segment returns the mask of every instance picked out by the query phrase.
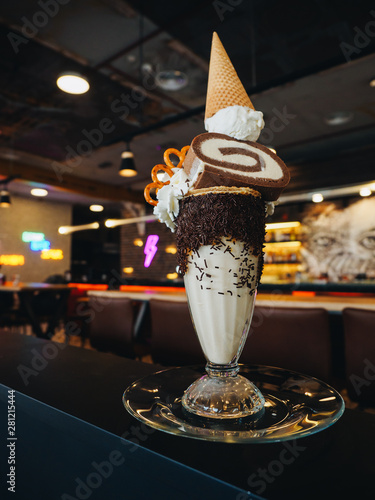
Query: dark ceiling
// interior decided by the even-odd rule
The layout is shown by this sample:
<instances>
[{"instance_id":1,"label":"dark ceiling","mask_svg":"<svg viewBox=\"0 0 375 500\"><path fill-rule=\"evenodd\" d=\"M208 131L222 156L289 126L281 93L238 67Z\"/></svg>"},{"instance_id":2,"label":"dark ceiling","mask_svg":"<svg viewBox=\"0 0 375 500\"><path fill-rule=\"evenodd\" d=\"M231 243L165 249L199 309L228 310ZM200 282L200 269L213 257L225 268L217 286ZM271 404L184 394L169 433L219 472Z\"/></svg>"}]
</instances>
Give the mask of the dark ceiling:
<instances>
[{"instance_id":1,"label":"dark ceiling","mask_svg":"<svg viewBox=\"0 0 375 500\"><path fill-rule=\"evenodd\" d=\"M278 153L289 165L292 173L291 192L374 180L375 126L375 89L368 84L375 76L375 10L371 1L301 0L144 1L98 0L51 0L48 4L40 1L14 0L0 5L0 177L18 173L22 178L11 183L10 189L27 194L30 184L48 185L56 199L78 201L77 195L98 199L135 199L148 181L152 165L162 162L162 151L168 147L182 147L203 130L203 117L212 31L217 31L257 109L264 112L267 125L258 142L275 147ZM65 94L57 88L55 82L58 75L69 70L86 75L91 83L89 93L79 96ZM158 86L155 77L161 70L180 70L188 76L188 85L180 91L165 91ZM139 172L137 177L125 181L117 172L121 155L126 140L131 140ZM336 126L326 124L327 115L340 111L348 114L349 122Z\"/></svg>"}]
</instances>

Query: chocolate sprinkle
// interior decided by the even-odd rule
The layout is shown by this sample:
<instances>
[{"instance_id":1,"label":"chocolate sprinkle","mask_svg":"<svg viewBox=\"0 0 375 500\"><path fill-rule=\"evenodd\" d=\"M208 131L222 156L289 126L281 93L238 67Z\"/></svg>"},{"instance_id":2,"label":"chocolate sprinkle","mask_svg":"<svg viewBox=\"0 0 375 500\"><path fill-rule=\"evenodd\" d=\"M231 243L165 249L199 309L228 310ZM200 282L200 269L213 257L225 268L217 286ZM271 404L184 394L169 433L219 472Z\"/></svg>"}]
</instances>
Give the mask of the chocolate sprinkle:
<instances>
[{"instance_id":1,"label":"chocolate sprinkle","mask_svg":"<svg viewBox=\"0 0 375 500\"><path fill-rule=\"evenodd\" d=\"M180 208L176 223L177 259L181 275L185 275L188 265L188 258L191 252L195 252L199 256L198 249L203 245L210 245L213 250L219 250L224 247L229 251L228 239L235 239L245 243L247 252L260 257L257 272L257 283L258 285L263 268L263 254L262 250L265 236L265 203L260 197L255 197L250 194L224 193L209 193L204 195L184 197L180 202ZM239 277L239 282L248 281L248 272L243 277ZM224 244L222 238L226 240Z\"/></svg>"}]
</instances>

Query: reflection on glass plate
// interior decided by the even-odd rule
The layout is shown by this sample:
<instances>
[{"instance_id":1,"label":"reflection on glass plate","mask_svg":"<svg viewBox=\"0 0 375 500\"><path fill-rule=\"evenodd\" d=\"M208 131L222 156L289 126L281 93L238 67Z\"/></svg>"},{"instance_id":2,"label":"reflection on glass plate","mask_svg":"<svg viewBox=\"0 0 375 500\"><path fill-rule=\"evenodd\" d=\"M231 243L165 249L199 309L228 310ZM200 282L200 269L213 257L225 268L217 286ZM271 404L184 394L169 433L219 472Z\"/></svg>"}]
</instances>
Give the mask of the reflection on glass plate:
<instances>
[{"instance_id":1,"label":"reflection on glass plate","mask_svg":"<svg viewBox=\"0 0 375 500\"><path fill-rule=\"evenodd\" d=\"M149 426L168 433L199 439L234 443L282 441L306 436L327 428L339 419L344 410L344 402L339 394L331 387L320 380L280 368L252 365L240 365L240 373L254 383L261 391L265 399L265 408L256 418L252 417L227 420L217 420L198 417L186 411L181 404L182 395L190 384L205 373L204 367L182 367L163 370L139 380L128 387L123 396L124 407L136 418Z\"/></svg>"}]
</instances>

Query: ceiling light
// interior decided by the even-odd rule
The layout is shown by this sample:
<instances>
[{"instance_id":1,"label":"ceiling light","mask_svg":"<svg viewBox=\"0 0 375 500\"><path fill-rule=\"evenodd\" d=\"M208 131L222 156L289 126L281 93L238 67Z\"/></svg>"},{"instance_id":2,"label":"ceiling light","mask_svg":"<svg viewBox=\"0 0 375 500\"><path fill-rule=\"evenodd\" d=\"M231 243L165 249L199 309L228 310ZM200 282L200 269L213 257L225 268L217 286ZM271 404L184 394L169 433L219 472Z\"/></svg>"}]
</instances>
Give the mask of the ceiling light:
<instances>
[{"instance_id":1,"label":"ceiling light","mask_svg":"<svg viewBox=\"0 0 375 500\"><path fill-rule=\"evenodd\" d=\"M66 73L59 76L56 82L57 86L63 91L67 93L74 94L84 94L89 90L90 86L88 82L85 78L78 74L74 73Z\"/></svg>"},{"instance_id":2,"label":"ceiling light","mask_svg":"<svg viewBox=\"0 0 375 500\"><path fill-rule=\"evenodd\" d=\"M188 83L188 78L186 74L180 71L174 70L168 70L159 72L156 77L156 82L158 86L164 90L171 91L176 91L181 89L185 87Z\"/></svg>"},{"instance_id":3,"label":"ceiling light","mask_svg":"<svg viewBox=\"0 0 375 500\"><path fill-rule=\"evenodd\" d=\"M315 203L319 203L323 201L324 199L323 195L320 193L316 193L312 195L312 201Z\"/></svg>"},{"instance_id":4,"label":"ceiling light","mask_svg":"<svg viewBox=\"0 0 375 500\"><path fill-rule=\"evenodd\" d=\"M6 188L4 188L0 190L0 207L4 207L5 208L10 206L11 202L9 192Z\"/></svg>"},{"instance_id":5,"label":"ceiling light","mask_svg":"<svg viewBox=\"0 0 375 500\"><path fill-rule=\"evenodd\" d=\"M94 223L82 225L72 226L62 226L58 228L58 233L61 234L70 234L77 231L93 229L98 229L100 226L98 222L94 222Z\"/></svg>"},{"instance_id":6,"label":"ceiling light","mask_svg":"<svg viewBox=\"0 0 375 500\"><path fill-rule=\"evenodd\" d=\"M89 209L91 210L89 211L98 212L102 212L104 209L105 208L101 205L97 204L93 204L91 205L90 205Z\"/></svg>"},{"instance_id":7,"label":"ceiling light","mask_svg":"<svg viewBox=\"0 0 375 500\"><path fill-rule=\"evenodd\" d=\"M153 222L159 219L154 215L147 215L149 216L144 216L132 218L122 219L107 219L104 223L106 227L111 228L119 226L142 222Z\"/></svg>"},{"instance_id":8,"label":"ceiling light","mask_svg":"<svg viewBox=\"0 0 375 500\"><path fill-rule=\"evenodd\" d=\"M40 188L34 188L30 190L31 195L38 197L43 197L48 195L48 191L46 189Z\"/></svg>"},{"instance_id":9,"label":"ceiling light","mask_svg":"<svg viewBox=\"0 0 375 500\"><path fill-rule=\"evenodd\" d=\"M375 88L375 78L373 79L369 82L370 87Z\"/></svg>"},{"instance_id":10,"label":"ceiling light","mask_svg":"<svg viewBox=\"0 0 375 500\"><path fill-rule=\"evenodd\" d=\"M368 188L363 188L361 189L360 189L359 193L361 197L366 197L371 195L372 193L372 191Z\"/></svg>"},{"instance_id":11,"label":"ceiling light","mask_svg":"<svg viewBox=\"0 0 375 500\"><path fill-rule=\"evenodd\" d=\"M353 119L353 113L348 111L337 111L339 112L334 112L327 115L324 119L327 124L331 126L336 126L345 124L349 122Z\"/></svg>"},{"instance_id":12,"label":"ceiling light","mask_svg":"<svg viewBox=\"0 0 375 500\"><path fill-rule=\"evenodd\" d=\"M128 144L127 147L125 151L121 154L121 158L122 158L119 171L119 175L123 176L124 177L132 177L138 174L137 173L137 172L134 160L134 155L130 148Z\"/></svg>"}]
</instances>

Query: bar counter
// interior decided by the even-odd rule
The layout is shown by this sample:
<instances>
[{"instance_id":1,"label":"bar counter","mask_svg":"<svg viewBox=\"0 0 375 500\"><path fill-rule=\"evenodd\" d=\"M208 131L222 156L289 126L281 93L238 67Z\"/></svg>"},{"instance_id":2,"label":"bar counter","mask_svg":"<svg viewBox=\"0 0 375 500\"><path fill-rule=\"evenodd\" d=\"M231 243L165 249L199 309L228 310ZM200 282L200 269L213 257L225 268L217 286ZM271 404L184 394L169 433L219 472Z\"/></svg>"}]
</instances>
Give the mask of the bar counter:
<instances>
[{"instance_id":1,"label":"bar counter","mask_svg":"<svg viewBox=\"0 0 375 500\"><path fill-rule=\"evenodd\" d=\"M318 293L313 291L293 291L291 295L283 293L276 286L271 293L258 292L256 300L256 304L260 306L275 307L319 307L327 309L330 312L340 312L347 307L362 308L364 309L375 310L375 296L369 294L330 292L330 295ZM118 290L88 290L87 294L92 297L115 298L127 297L133 300L148 301L151 299L168 300L179 302L187 302L186 293L184 288L172 287L155 287L123 286Z\"/></svg>"}]
</instances>

